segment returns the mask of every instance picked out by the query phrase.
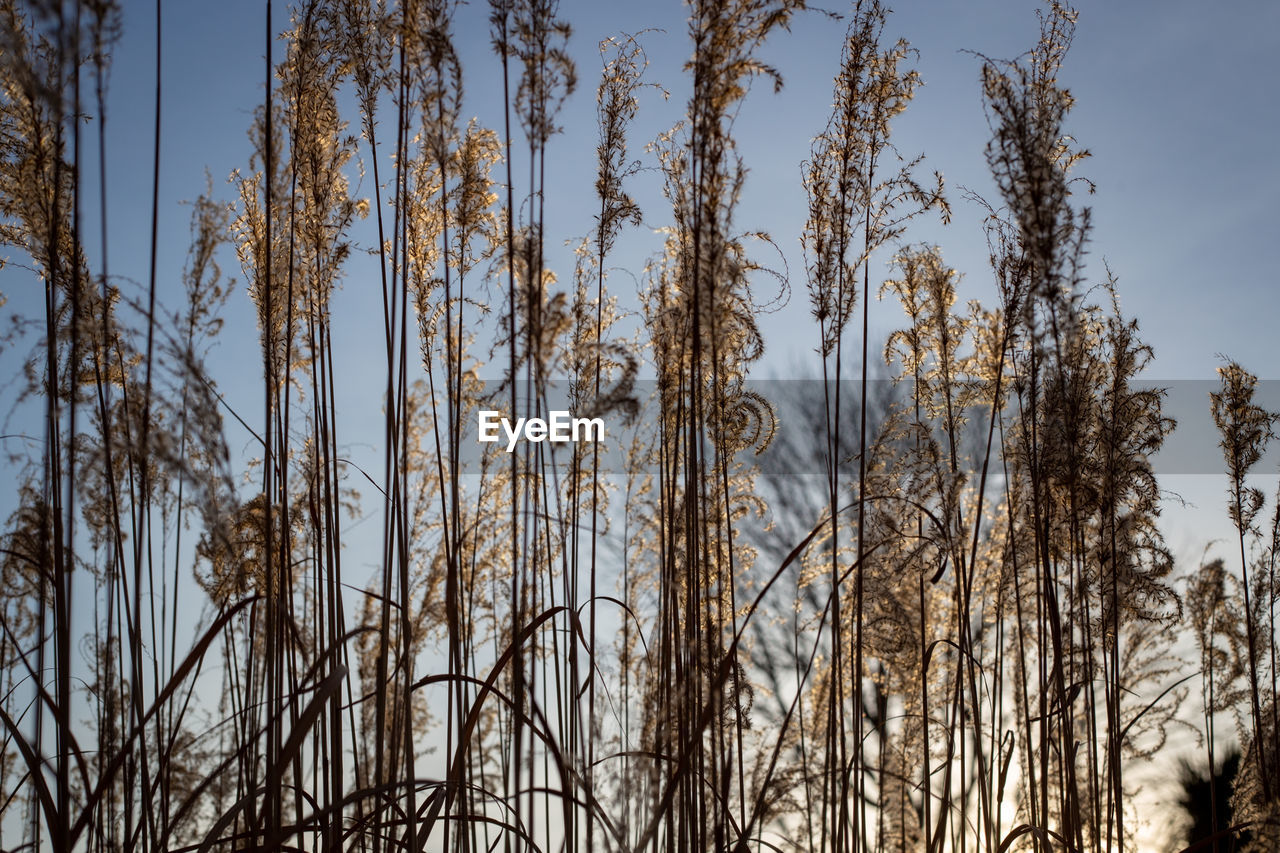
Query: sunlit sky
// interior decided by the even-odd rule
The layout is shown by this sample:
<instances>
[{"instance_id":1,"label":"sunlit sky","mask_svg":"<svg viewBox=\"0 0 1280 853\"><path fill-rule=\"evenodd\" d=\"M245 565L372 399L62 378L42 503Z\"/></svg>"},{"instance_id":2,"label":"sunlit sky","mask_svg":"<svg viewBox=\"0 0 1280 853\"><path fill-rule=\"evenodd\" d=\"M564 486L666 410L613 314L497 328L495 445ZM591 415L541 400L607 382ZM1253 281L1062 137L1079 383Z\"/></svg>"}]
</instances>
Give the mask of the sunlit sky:
<instances>
[{"instance_id":1,"label":"sunlit sky","mask_svg":"<svg viewBox=\"0 0 1280 853\"><path fill-rule=\"evenodd\" d=\"M1213 379L1223 353L1266 379L1280 379L1274 359L1280 292L1275 256L1280 239L1280 162L1274 155L1280 127L1275 87L1280 80L1280 3L1248 0L1207 5L1189 0L1147 4L1082 0L1076 37L1062 79L1077 99L1066 128L1092 155L1077 172L1095 182L1097 193L1077 200L1093 209L1089 279L1104 279L1104 259L1119 280L1122 309L1138 321L1156 356L1146 375L1161 383ZM1035 4L1021 0L908 3L890 17L885 36L907 38L920 53L917 64L925 85L895 127L895 142L904 155L926 154L926 168L944 173L955 215L949 227L925 216L906 239L939 243L948 262L964 274L961 299L993 300L978 209L961 199L960 185L995 199L982 152L989 134L981 103L978 54L1009 60L1034 45L1038 32ZM158 270L161 300L178 307L190 212L179 203L204 191L206 169L220 199L234 199L229 173L248 164L250 117L263 95L264 4L176 0L164 3L162 144ZM826 120L845 25L812 11L796 17L790 33L778 33L763 54L786 80L780 94L762 80L743 105L734 133L750 172L736 220L741 231L766 230L780 246L791 274L791 302L762 321L769 352L757 376L808 377L818 371L798 240L806 207L799 166ZM561 114L565 132L550 143L547 237L552 246L585 235L591 225L598 43L603 37L641 31L650 62L647 79L670 90L669 102L654 90L641 94L641 114L632 131L631 150L651 166L643 145L677 119L688 93L680 68L690 52L683 5L673 0L583 0L561 3L561 15L572 23L580 86ZM142 288L147 281L155 75L155 4L125 2L124 35L115 52L107 120L110 271ZM378 384L355 380L383 368L363 361L362 342L381 336L380 296L368 267L355 263L335 306L344 320L336 344L348 353L350 442L377 442L358 433L379 420ZM251 414L260 402L260 358L243 283L228 310L227 332L214 355L214 375L233 403ZM459 9L455 29L467 91L465 112L500 128L500 79L490 48L484 3ZM1168 508L1168 537L1180 559L1196 559L1207 538L1228 534L1218 477L1172 476L1164 484L1193 500L1199 509ZM615 261L635 275L662 244L653 230L669 222L655 175L634 185L646 223L627 237ZM9 310L26 310L33 290L12 267L0 275ZM900 321L895 304L872 304L872 327L880 338ZM632 277L617 273L611 283L626 304L636 293ZM223 270L243 279L232 252L225 253ZM287 5L273 7L277 29L287 22ZM96 271L101 254L93 237L86 245ZM887 273L888 254L876 259L873 275ZM567 253L551 260L568 280ZM1 363L16 368L12 347ZM368 176L358 192L373 196Z\"/></svg>"}]
</instances>

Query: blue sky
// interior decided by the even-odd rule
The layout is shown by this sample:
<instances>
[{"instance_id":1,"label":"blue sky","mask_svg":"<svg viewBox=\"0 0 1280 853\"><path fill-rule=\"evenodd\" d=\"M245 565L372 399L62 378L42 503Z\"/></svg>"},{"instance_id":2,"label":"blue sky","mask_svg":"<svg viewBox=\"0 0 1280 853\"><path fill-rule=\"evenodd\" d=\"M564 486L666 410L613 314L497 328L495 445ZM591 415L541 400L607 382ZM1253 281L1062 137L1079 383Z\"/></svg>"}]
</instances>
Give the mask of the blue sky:
<instances>
[{"instance_id":1,"label":"blue sky","mask_svg":"<svg viewBox=\"0 0 1280 853\"><path fill-rule=\"evenodd\" d=\"M1280 78L1280 5L1255 0L1221 4L1212 11L1187 1L1148 5L1082 1L1075 40L1061 79L1077 98L1066 128L1092 155L1077 171L1095 182L1097 193L1077 199L1093 209L1088 278L1101 281L1105 259L1119 280L1122 309L1140 320L1143 335L1156 351L1147 375L1184 395L1182 447L1202 445L1200 462L1216 460L1203 385L1186 392L1181 380L1212 380L1223 353L1264 378L1276 378L1273 326L1280 312L1275 246L1280 239L1280 163L1273 154L1280 123L1273 87ZM163 5L163 95L158 268L160 300L175 309L181 301L180 275L188 244L189 209L181 204L204 191L206 170L220 199L235 198L227 176L248 164L251 110L262 100L265 5L245 0L218 4L170 0ZM890 16L885 35L911 41L924 85L895 126L895 141L904 155L926 154L925 168L943 171L955 212L950 227L922 216L906 239L940 244L948 262L964 274L959 298L993 301L978 210L961 198L960 186L995 198L983 155L988 133L979 87L980 55L1014 59L1037 39L1036 4L1019 0L906 4ZM799 166L828 115L845 24L813 11L797 16L790 32L778 32L762 54L786 80L780 94L762 80L745 100L734 128L739 148L750 170L736 220L741 231L767 231L779 247L791 279L791 302L761 319L768 352L754 375L773 378L811 377L818 370L798 239L806 210ZM675 0L605 2L562 2L561 15L572 22L579 83L549 149L548 244L562 283L572 273L569 253L557 248L588 233L593 212L594 100L601 38L640 31L650 62L647 78L670 92L644 91L629 145L651 167L643 146L679 118L689 91L680 71L690 52L683 5ZM124 8L124 35L114 54L107 117L110 268L128 293L141 294L147 279L155 73L155 6L132 0ZM342 318L334 338L348 375L346 442L376 459L381 401L367 342L381 336L380 294L373 286L373 268L356 257L334 306ZM260 364L251 310L242 282L227 307L227 325L213 355L213 371L228 399L253 424L258 420ZM460 7L454 30L465 73L466 113L500 128L500 76L489 45L486 3ZM1168 506L1171 545L1186 559L1196 559L1206 539L1228 535L1219 478L1193 475L1164 481L1196 507ZM625 305L632 304L643 266L662 246L655 229L669 222L658 176L651 171L632 183L646 220L619 244L611 286ZM9 310L29 313L35 292L14 267L0 274ZM895 304L872 304L873 353L900 318ZM223 273L244 279L230 250L222 255ZM251 452L248 437L231 429L231 448ZM92 178L84 206L89 221L98 207ZM288 23L288 6L272 6L277 31ZM92 224L87 246L95 267L101 257ZM887 275L887 253L874 260L873 277ZM3 363L16 367L17 345L2 353ZM367 225L355 238L364 247L373 244ZM762 249L761 260L781 266L774 250ZM90 132L84 161L96 161ZM371 176L357 190L372 197Z\"/></svg>"},{"instance_id":2,"label":"blue sky","mask_svg":"<svg viewBox=\"0 0 1280 853\"><path fill-rule=\"evenodd\" d=\"M1078 167L1098 190L1077 200L1093 209L1089 280L1102 280L1104 259L1119 279L1122 309L1138 319L1157 356L1146 374L1157 381L1212 380L1223 353L1265 378L1280 378L1273 364L1273 325L1280 312L1274 249L1280 237L1280 166L1273 153L1280 126L1273 86L1280 78L1280 3L1235 2L1208 9L1184 0L1157 6L1082 1L1075 40L1062 79L1078 99L1066 129L1094 155ZM161 301L177 308L190 212L180 203L204 191L206 169L220 199L235 198L227 177L249 161L248 123L262 96L265 6L258 2L205 3L175 0L164 3L162 147L158 268ZM980 98L978 54L1011 59L1034 44L1038 31L1034 4L1021 0L939 1L906 6L889 17L887 38L905 37L920 51L917 63L925 85L895 127L895 141L904 155L926 154L925 167L944 172L955 213L950 227L924 216L906 239L939 243L949 263L964 273L961 299L993 300L977 208L961 199L961 185L994 198L983 155L988 133ZM826 119L845 24L809 11L767 45L763 55L785 78L781 94L762 80L743 104L734 132L750 172L736 221L742 231L766 230L780 248L791 277L791 302L762 320L769 352L755 375L787 378L813 375L817 368L798 241L806 209L799 168ZM580 86L561 114L564 131L550 146L548 241L553 248L584 235L591 226L595 99L599 39L640 30L651 62L647 79L670 90L669 101L647 90L631 138L632 152L652 166L643 146L678 118L688 92L680 70L689 53L684 6L675 0L563 2L560 14L573 23ZM155 58L155 6L147 1L125 3L124 35L115 52L107 110L110 271L140 294L147 278ZM214 354L215 373L228 397L254 423L260 360L243 282L228 306L226 331ZM491 127L500 127L498 66L490 51L485 3L460 7L454 30L465 73L466 111ZM370 286L372 268L355 260L336 304L345 321L336 334L353 381L378 368L363 362L367 339L380 335L380 296ZM661 248L654 230L669 221L657 176L649 172L633 184L646 224L625 236L614 261L631 275L615 274L611 285L627 305L643 264ZM376 383L352 381L350 442L380 418ZM0 280L11 310L24 311L33 292L13 267ZM899 322L898 308L887 302L872 305L872 329L878 340ZM571 271L567 250L550 258L565 283ZM277 2L272 11L277 30L287 24L287 5ZM231 251L222 257L225 273L243 278ZM86 218L96 212L96 182L89 180ZM97 227L89 226L88 252L98 264ZM1213 507L1214 486L1197 502ZM872 273L887 274L887 252ZM371 197L371 177L357 189ZM368 246L368 229L355 237ZM4 353L10 365L19 347Z\"/></svg>"}]
</instances>

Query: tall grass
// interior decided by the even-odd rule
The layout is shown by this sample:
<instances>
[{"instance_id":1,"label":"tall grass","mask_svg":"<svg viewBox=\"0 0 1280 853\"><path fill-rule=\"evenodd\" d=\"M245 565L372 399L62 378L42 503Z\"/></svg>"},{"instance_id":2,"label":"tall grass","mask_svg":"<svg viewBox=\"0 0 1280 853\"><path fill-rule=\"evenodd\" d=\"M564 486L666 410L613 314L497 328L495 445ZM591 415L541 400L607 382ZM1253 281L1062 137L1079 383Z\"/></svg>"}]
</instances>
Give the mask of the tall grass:
<instances>
[{"instance_id":1,"label":"tall grass","mask_svg":"<svg viewBox=\"0 0 1280 853\"><path fill-rule=\"evenodd\" d=\"M666 205L642 213L630 185L645 171L632 125L652 94L642 33L601 43L593 220L582 224L571 271L554 270L548 166L577 77L569 25L553 0L491 0L487 22L505 106L497 129L467 119L452 0L299 0L280 38L266 4L263 97L251 120L252 158L232 176L233 201L197 200L181 291L164 289L157 263L158 181L166 151L160 100L161 4L157 4L150 279L136 290L108 270L106 80L123 13L112 2L2 3L0 239L43 292L13 411L40 427L10 466L17 476L2 548L0 830L6 850L538 850L1125 851L1139 836L1132 767L1171 758L1169 738L1194 675L1174 638L1185 625L1198 644L1203 745L1214 768L1220 715L1234 715L1243 752L1231 815L1211 814L1212 840L1271 850L1276 838L1276 560L1280 514L1260 531L1263 495L1249 484L1277 417L1252 401L1256 379L1232 362L1211 402L1229 475L1228 513L1238 533L1239 579L1218 560L1192 571L1184 603L1158 523L1161 495L1151 460L1174 425L1138 375L1154 355L1119 308L1113 276L1091 285L1084 262L1091 225L1059 73L1074 34L1075 12L1055 3L1041 11L1041 42L1016 62L981 61L995 199L964 198L984 212L995 306L958 305L961 273L909 234L914 218L951 210L941 179L893 146L892 127L920 85L909 43L885 39L890 13L876 1L852 6L830 114L802 168L809 215L799 229L822 395L802 406L766 398L748 379L763 355L760 288L785 276L757 257L769 240L738 224L747 171L733 123L755 80L784 85L761 51L806 10L801 0L693 0L688 9L690 95L682 119L648 147ZM352 462L336 290L343 285L377 291L382 425L376 468ZM221 265L238 260L261 351L261 411L236 412L205 362L234 289ZM473 431L481 408L527 419L561 405L610 422L604 443L478 446ZM787 494L762 481L755 461L786 422L810 412L816 429L793 453L821 473ZM656 217L665 239L631 297L610 272L618 246ZM874 288L904 310L882 351L896 394L872 395ZM87 114L96 119L98 166L82 163ZM85 252L84 221L99 224L101 257ZM251 436L247 461L232 455L230 434ZM381 525L375 537L355 530L362 513Z\"/></svg>"}]
</instances>

